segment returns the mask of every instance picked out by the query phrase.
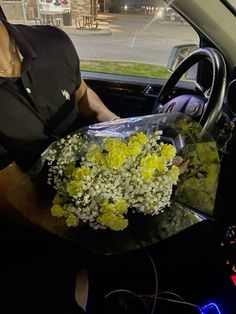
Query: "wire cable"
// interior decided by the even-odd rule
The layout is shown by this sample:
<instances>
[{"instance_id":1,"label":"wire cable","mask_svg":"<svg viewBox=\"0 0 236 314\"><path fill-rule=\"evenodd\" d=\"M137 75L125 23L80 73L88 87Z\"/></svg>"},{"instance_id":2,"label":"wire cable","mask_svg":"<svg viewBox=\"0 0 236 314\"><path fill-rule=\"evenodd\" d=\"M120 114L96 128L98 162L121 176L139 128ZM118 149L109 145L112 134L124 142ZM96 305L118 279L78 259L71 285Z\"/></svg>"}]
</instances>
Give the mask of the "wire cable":
<instances>
[{"instance_id":1,"label":"wire cable","mask_svg":"<svg viewBox=\"0 0 236 314\"><path fill-rule=\"evenodd\" d=\"M155 296L151 312L150 314L154 314L154 313L156 307L158 292L158 279L156 267L153 259L149 252L145 249L144 250L144 251L149 258L150 261L153 267L154 274L155 280Z\"/></svg>"}]
</instances>

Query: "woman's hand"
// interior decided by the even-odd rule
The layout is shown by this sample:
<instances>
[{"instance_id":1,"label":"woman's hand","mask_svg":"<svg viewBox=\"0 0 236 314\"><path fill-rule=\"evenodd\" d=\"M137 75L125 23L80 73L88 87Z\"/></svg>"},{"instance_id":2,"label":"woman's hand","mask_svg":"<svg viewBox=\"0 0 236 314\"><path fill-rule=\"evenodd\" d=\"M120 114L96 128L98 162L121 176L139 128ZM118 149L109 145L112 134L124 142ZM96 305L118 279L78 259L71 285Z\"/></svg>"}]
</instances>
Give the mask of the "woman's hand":
<instances>
[{"instance_id":1,"label":"woman's hand","mask_svg":"<svg viewBox=\"0 0 236 314\"><path fill-rule=\"evenodd\" d=\"M118 116L107 108L99 97L92 89L88 87L83 95L83 97L79 99L80 98L76 97L76 100L79 107L79 114L84 118L91 119L95 119L99 122L111 121L115 119L120 118ZM79 94L78 90L75 95Z\"/></svg>"}]
</instances>

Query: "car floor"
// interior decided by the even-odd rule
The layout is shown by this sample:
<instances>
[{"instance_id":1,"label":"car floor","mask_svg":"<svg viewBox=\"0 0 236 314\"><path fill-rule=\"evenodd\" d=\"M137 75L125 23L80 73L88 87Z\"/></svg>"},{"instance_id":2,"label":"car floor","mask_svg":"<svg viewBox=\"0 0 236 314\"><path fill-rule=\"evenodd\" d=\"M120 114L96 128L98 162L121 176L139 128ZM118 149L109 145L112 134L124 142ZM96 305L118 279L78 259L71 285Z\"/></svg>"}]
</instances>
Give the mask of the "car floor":
<instances>
[{"instance_id":1,"label":"car floor","mask_svg":"<svg viewBox=\"0 0 236 314\"><path fill-rule=\"evenodd\" d=\"M121 289L130 290L138 295L151 294L155 294L155 280L153 268L147 253L152 257L155 265L158 278L158 292L167 291L177 294L189 302L202 306L210 302L215 302L223 309L223 313L231 314L236 313L236 290L225 268L225 263L220 244L221 232L215 222L209 220L198 224L182 232L177 235L147 249L115 257L109 257L104 263L100 262L98 266L90 270L90 294L88 308L92 313L104 313L97 310L105 307L104 296L113 290ZM155 313L158 313L158 302Z\"/></svg>"},{"instance_id":2,"label":"car floor","mask_svg":"<svg viewBox=\"0 0 236 314\"><path fill-rule=\"evenodd\" d=\"M158 292L167 291L178 294L187 301L199 305L203 305L209 302L216 302L222 309L224 314L236 314L236 291L224 264L224 256L220 247L221 232L215 222L210 220L199 223L160 243L143 250L136 251L117 256L99 256L83 251L79 248L57 239L53 236L46 236L33 230L20 228L1 219L0 237L1 241L1 298L0 307L1 313L12 313L17 310L17 313L39 313L43 311L60 314L80 313L74 298L74 292L76 272L83 267L87 270L89 279L89 292L87 308L87 313L104 313L105 303L105 295L114 290L121 289L129 290L139 295L155 294L155 283L154 269L150 259L150 255L154 262L158 279ZM158 313L158 304L155 313Z\"/></svg>"}]
</instances>

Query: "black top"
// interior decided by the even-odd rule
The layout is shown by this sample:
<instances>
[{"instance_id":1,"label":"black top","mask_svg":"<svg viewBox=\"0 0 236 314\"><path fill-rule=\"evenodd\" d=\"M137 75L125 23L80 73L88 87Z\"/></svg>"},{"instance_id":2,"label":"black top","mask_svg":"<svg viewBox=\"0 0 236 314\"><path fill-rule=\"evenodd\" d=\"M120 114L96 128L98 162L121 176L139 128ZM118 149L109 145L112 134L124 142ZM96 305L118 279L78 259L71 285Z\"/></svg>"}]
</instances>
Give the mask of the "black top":
<instances>
[{"instance_id":1,"label":"black top","mask_svg":"<svg viewBox=\"0 0 236 314\"><path fill-rule=\"evenodd\" d=\"M69 37L60 29L49 26L38 26L12 25L4 20L2 20L8 31L10 36L14 38L21 54L23 58L22 63L22 74L20 78L8 78L0 77L0 170L15 160L23 169L29 168L32 164L40 155L47 146L54 140L73 130L75 125L77 128L78 107L75 103L75 91L80 86L81 82L79 59L75 49Z\"/></svg>"}]
</instances>

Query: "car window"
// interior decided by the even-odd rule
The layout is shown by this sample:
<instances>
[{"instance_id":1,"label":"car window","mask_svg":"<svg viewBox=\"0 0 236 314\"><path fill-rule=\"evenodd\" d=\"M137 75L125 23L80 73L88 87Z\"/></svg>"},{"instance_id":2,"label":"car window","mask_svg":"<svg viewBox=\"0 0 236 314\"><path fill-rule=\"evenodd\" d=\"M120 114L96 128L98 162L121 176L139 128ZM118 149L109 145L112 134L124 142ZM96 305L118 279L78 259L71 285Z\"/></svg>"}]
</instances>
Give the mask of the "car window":
<instances>
[{"instance_id":1,"label":"car window","mask_svg":"<svg viewBox=\"0 0 236 314\"><path fill-rule=\"evenodd\" d=\"M62 28L69 35L73 42L80 57L82 70L149 77L166 78L171 74L167 67L167 63L173 47L177 45L199 44L199 38L197 34L189 24L178 14L163 1L155 1L156 5L153 5L154 1L146 1L147 5L142 5L143 1L88 0L83 1L73 0L20 0L16 1L6 0L2 0L2 6L9 21L18 23L22 21L28 24L47 24Z\"/></svg>"}]
</instances>

